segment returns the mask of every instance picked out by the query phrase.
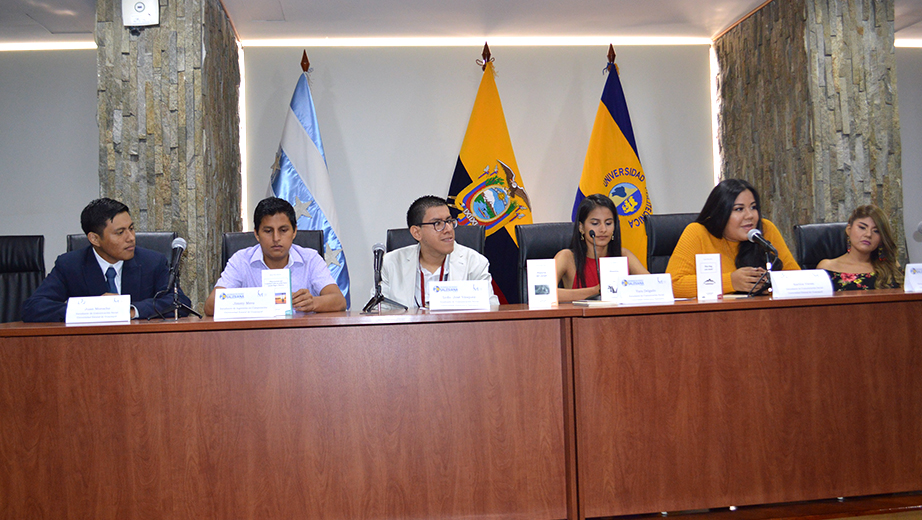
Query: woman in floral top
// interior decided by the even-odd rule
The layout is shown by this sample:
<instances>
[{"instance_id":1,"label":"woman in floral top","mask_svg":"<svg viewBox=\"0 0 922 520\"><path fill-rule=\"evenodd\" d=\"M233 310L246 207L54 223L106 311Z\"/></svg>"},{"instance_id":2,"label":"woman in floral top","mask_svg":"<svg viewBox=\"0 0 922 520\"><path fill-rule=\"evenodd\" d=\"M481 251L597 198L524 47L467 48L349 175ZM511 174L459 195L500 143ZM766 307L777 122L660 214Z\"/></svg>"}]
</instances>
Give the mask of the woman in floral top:
<instances>
[{"instance_id":1,"label":"woman in floral top","mask_svg":"<svg viewBox=\"0 0 922 520\"><path fill-rule=\"evenodd\" d=\"M836 291L893 288L901 287L902 274L898 263L895 258L896 248L888 221L880 208L874 205L864 205L855 209L850 217L845 231L849 245L847 253L834 259L825 259L819 262L817 268L825 269L829 274Z\"/></svg>"}]
</instances>

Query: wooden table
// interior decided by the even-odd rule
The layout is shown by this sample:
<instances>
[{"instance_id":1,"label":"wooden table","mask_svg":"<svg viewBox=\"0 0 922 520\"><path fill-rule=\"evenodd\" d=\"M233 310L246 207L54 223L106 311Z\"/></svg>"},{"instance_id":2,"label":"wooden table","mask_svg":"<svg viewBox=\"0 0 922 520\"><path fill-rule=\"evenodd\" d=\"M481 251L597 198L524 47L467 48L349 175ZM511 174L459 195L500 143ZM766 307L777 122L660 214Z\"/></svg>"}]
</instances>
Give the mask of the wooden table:
<instances>
[{"instance_id":1,"label":"wooden table","mask_svg":"<svg viewBox=\"0 0 922 520\"><path fill-rule=\"evenodd\" d=\"M369 316L341 313L278 320L221 323L210 320L86 327L42 324L0 324L0 511L10 518L466 518L571 519L922 490L922 296L876 290L821 299L777 301L765 299L639 307L581 308L566 305L542 312L511 305L492 312Z\"/></svg>"},{"instance_id":2,"label":"wooden table","mask_svg":"<svg viewBox=\"0 0 922 520\"><path fill-rule=\"evenodd\" d=\"M680 302L674 305L642 308L587 309L583 319L573 319L576 420L580 514L589 517L737 506L922 490L922 295L907 295L898 290L840 294L833 298L775 301L764 299L707 304Z\"/></svg>"},{"instance_id":3,"label":"wooden table","mask_svg":"<svg viewBox=\"0 0 922 520\"><path fill-rule=\"evenodd\" d=\"M565 465L565 392L570 386L569 316L580 312L573 309L542 313L517 310L477 313L378 316L320 315L297 319L222 323L209 320L88 327L22 324L0 327L0 509L7 518L254 518L498 518L551 519L568 517L568 476Z\"/></svg>"}]
</instances>

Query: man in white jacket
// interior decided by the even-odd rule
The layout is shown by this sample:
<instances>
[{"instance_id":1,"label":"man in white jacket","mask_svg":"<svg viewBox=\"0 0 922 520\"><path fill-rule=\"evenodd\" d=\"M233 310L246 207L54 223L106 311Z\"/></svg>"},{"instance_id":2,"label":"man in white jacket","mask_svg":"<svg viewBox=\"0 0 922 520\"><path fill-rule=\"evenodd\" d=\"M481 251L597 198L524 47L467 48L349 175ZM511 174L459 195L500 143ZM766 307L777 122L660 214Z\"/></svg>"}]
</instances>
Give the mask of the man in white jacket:
<instances>
[{"instance_id":1,"label":"man in white jacket","mask_svg":"<svg viewBox=\"0 0 922 520\"><path fill-rule=\"evenodd\" d=\"M491 283L491 305L498 305L498 298L492 293L492 280L489 270L489 261L482 255L472 249L455 243L455 229L458 220L452 218L446 200L429 194L414 201L407 212L407 225L412 236L417 240L417 244L391 251L384 256L381 288L384 296L409 307L426 307L428 299L428 286L431 281L485 280Z\"/></svg>"}]
</instances>

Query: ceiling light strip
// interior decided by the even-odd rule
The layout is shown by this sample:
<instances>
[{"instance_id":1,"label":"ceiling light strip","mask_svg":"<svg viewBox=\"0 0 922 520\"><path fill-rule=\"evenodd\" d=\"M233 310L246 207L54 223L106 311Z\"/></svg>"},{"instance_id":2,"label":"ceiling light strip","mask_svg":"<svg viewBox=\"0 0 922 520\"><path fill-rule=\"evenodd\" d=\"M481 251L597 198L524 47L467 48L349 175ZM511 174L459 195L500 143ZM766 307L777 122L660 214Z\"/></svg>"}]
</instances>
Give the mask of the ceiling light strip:
<instances>
[{"instance_id":1,"label":"ceiling light strip","mask_svg":"<svg viewBox=\"0 0 922 520\"><path fill-rule=\"evenodd\" d=\"M97 45L93 40L88 42L33 42L11 43L0 43L0 52L5 51L40 51L63 50L93 50L97 49Z\"/></svg>"},{"instance_id":2,"label":"ceiling light strip","mask_svg":"<svg viewBox=\"0 0 922 520\"><path fill-rule=\"evenodd\" d=\"M613 44L617 46L640 45L648 46L659 45L709 45L713 42L709 38L691 37L633 37L594 36L590 37L435 37L325 38L268 39L241 40L241 45L245 47L433 47L482 46L486 40L492 46L592 46Z\"/></svg>"}]
</instances>

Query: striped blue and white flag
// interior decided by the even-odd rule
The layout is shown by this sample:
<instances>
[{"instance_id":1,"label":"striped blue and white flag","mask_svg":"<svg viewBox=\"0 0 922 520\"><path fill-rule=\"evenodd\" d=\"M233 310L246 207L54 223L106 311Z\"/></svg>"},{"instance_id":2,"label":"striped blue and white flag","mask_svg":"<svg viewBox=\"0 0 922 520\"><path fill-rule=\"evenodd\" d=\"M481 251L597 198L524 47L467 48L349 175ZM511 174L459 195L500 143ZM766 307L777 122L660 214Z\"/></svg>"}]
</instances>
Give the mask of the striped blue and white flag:
<instances>
[{"instance_id":1,"label":"striped blue and white flag","mask_svg":"<svg viewBox=\"0 0 922 520\"><path fill-rule=\"evenodd\" d=\"M306 71L299 79L290 103L270 181L269 194L290 201L295 208L298 229L322 230L324 239L324 258L333 277L346 299L347 307L351 306L349 276L344 252L338 236L338 224L321 136Z\"/></svg>"}]
</instances>

